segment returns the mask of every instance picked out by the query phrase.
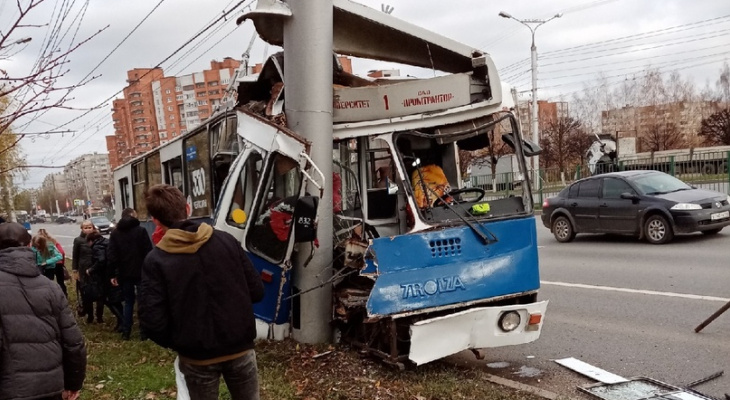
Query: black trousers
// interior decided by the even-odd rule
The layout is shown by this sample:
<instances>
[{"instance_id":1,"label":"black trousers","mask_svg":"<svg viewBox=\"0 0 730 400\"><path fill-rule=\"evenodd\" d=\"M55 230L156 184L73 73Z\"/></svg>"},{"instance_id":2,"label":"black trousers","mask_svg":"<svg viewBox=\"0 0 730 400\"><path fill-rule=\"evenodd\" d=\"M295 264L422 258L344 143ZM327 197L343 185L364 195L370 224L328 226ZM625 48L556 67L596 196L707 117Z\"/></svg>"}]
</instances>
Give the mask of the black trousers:
<instances>
[{"instance_id":1,"label":"black trousers","mask_svg":"<svg viewBox=\"0 0 730 400\"><path fill-rule=\"evenodd\" d=\"M58 283L66 297L68 297L67 288L65 284L64 275L64 271L65 267L64 264L56 264L54 268L44 270L44 275L48 278L53 281L55 277L55 279Z\"/></svg>"}]
</instances>

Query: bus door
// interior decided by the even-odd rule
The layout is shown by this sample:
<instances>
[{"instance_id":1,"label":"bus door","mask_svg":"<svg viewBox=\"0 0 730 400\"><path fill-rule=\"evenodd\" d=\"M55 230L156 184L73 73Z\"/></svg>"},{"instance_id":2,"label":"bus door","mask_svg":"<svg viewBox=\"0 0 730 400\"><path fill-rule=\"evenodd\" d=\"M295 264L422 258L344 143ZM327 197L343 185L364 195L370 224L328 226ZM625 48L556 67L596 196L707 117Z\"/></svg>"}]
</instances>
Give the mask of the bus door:
<instances>
[{"instance_id":1,"label":"bus door","mask_svg":"<svg viewBox=\"0 0 730 400\"><path fill-rule=\"evenodd\" d=\"M261 276L265 289L265 295L262 301L254 305L254 312L257 318L271 324L282 324L288 322L290 310L290 283L291 255L296 240L295 235L294 211L297 207L304 208L312 196L304 196L308 180L321 189L324 180L320 173L318 180L312 179L307 169L318 170L308 157L309 142L285 128L280 127L268 121L239 111L238 132L242 139L243 149L232 166L224 187L216 218L216 228L228 231L238 238Z\"/></svg>"}]
</instances>

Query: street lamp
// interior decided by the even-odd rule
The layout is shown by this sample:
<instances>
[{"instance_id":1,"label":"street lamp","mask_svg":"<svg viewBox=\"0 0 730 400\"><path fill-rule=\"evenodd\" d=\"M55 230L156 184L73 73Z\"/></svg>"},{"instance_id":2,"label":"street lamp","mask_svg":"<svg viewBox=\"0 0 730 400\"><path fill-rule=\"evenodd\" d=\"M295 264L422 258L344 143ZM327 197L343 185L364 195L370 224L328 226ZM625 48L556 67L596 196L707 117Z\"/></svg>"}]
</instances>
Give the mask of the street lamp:
<instances>
[{"instance_id":1,"label":"street lamp","mask_svg":"<svg viewBox=\"0 0 730 400\"><path fill-rule=\"evenodd\" d=\"M532 141L539 146L538 123L537 85L537 52L535 42L535 33L538 27L554 19L563 16L559 13L548 19L528 19L520 20L501 10L498 15L503 18L512 19L522 24L530 29L532 37L531 50L532 98L532 116L531 120L532 128ZM539 156L533 156L533 171L539 170ZM540 187L539 176L535 181L538 188Z\"/></svg>"}]
</instances>

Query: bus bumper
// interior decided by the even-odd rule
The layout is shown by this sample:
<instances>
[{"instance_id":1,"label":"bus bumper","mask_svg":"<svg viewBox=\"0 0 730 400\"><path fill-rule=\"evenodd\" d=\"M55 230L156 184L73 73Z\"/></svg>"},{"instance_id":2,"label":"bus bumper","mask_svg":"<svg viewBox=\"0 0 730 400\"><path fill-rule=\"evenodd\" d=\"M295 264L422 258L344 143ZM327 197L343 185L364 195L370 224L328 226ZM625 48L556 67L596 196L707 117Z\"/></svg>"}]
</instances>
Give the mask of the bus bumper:
<instances>
[{"instance_id":1,"label":"bus bumper","mask_svg":"<svg viewBox=\"0 0 730 400\"><path fill-rule=\"evenodd\" d=\"M453 314L420 321L410 326L411 342L409 359L418 365L427 363L456 353L464 350L497 347L522 344L532 342L539 338L544 319L548 301L534 303L496 307L482 307L467 310ZM520 316L520 322L517 328L509 332L504 332L499 326L500 317L505 313L510 311L516 311ZM530 319L536 320L536 314L541 316L539 323L530 324Z\"/></svg>"}]
</instances>

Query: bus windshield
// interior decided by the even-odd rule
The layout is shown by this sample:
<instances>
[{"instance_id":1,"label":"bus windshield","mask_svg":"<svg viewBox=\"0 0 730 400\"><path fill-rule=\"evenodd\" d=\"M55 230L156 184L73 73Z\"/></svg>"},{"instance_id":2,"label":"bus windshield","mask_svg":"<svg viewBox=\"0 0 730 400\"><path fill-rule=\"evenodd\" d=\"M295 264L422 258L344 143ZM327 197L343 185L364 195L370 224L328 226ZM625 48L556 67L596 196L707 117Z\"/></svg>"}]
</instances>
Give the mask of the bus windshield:
<instances>
[{"instance_id":1,"label":"bus windshield","mask_svg":"<svg viewBox=\"0 0 730 400\"><path fill-rule=\"evenodd\" d=\"M395 135L394 142L406 176L404 180L417 208L417 214L427 223L432 223L462 220L466 217L481 219L498 219L526 213L531 210L531 195L520 141L514 139L517 129L516 121L510 113L500 117L489 116L455 124L442 126L426 130L402 132Z\"/></svg>"}]
</instances>

